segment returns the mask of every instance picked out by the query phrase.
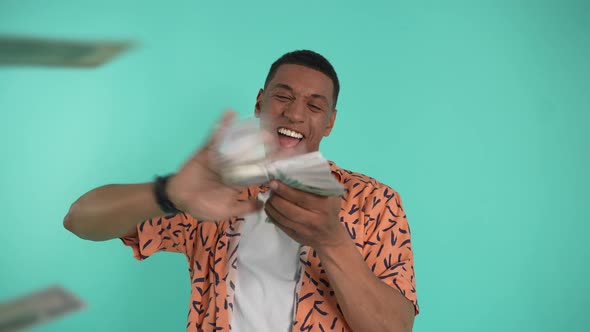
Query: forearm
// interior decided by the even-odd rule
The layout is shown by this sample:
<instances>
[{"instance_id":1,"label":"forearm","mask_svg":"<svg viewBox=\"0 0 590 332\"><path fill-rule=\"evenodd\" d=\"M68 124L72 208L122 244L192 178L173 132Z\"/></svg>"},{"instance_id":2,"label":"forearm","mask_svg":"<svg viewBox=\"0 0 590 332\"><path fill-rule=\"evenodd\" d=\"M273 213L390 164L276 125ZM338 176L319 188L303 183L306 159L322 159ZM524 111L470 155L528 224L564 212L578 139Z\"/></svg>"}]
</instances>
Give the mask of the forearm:
<instances>
[{"instance_id":1,"label":"forearm","mask_svg":"<svg viewBox=\"0 0 590 332\"><path fill-rule=\"evenodd\" d=\"M147 219L165 214L157 205L152 190L153 183L144 183L142 184L108 185L97 188L80 197L71 207L64 220L64 227L81 238L97 241L106 240L134 234L137 224Z\"/></svg>"},{"instance_id":2,"label":"forearm","mask_svg":"<svg viewBox=\"0 0 590 332\"><path fill-rule=\"evenodd\" d=\"M402 294L379 280L368 267L350 238L338 247L323 248L318 251L319 257L327 274L341 309L347 322L353 331L371 332L376 331L412 331L413 313L408 313L407 301Z\"/></svg>"}]
</instances>

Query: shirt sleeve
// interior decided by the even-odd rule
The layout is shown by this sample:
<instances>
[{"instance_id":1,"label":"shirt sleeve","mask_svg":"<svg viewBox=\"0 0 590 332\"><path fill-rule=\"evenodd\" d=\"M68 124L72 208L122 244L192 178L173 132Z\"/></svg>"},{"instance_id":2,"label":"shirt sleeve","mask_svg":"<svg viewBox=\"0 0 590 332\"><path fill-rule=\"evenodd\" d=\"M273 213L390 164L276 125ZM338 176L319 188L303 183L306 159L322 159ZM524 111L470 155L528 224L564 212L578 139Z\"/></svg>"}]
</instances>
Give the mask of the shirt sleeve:
<instances>
[{"instance_id":1,"label":"shirt sleeve","mask_svg":"<svg viewBox=\"0 0 590 332\"><path fill-rule=\"evenodd\" d=\"M139 260L143 260L155 253L161 251L183 253L188 256L193 247L197 228L197 222L191 215L184 213L178 213L178 214L163 216L146 220L137 225L137 234L133 236L129 236L121 238L124 244L133 248L134 257Z\"/></svg>"},{"instance_id":2,"label":"shirt sleeve","mask_svg":"<svg viewBox=\"0 0 590 332\"><path fill-rule=\"evenodd\" d=\"M409 224L399 194L391 188L384 186L374 191L374 196L370 198L373 208L369 216L375 222L369 222L366 229L365 242L363 249L363 255L368 266L380 280L401 292L414 306L416 316L419 311L417 299L414 268L414 261Z\"/></svg>"}]
</instances>

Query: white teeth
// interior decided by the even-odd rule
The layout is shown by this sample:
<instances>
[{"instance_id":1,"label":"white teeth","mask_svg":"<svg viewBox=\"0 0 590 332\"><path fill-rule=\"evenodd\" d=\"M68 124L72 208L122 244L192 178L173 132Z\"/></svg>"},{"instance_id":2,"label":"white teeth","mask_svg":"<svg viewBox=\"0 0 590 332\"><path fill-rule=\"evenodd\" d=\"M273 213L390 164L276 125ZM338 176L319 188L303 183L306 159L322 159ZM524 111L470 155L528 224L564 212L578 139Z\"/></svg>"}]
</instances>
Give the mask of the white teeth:
<instances>
[{"instance_id":1,"label":"white teeth","mask_svg":"<svg viewBox=\"0 0 590 332\"><path fill-rule=\"evenodd\" d=\"M278 131L279 133L295 138L300 139L304 138L302 134L286 128L279 128Z\"/></svg>"}]
</instances>

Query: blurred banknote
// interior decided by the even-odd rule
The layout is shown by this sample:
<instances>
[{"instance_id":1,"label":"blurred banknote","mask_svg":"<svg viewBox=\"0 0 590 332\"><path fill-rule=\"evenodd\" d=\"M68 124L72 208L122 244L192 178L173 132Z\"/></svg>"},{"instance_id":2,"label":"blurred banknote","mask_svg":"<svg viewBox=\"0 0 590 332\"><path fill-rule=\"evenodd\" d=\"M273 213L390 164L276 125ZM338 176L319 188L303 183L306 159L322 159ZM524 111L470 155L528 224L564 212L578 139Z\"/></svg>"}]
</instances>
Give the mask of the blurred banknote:
<instances>
[{"instance_id":1,"label":"blurred banknote","mask_svg":"<svg viewBox=\"0 0 590 332\"><path fill-rule=\"evenodd\" d=\"M23 38L7 36L0 36L0 66L46 66L69 67L96 67L109 61L116 56L132 47L132 43L119 41L80 41L36 38Z\"/></svg>"},{"instance_id":2,"label":"blurred banknote","mask_svg":"<svg viewBox=\"0 0 590 332\"><path fill-rule=\"evenodd\" d=\"M335 179L331 173L329 164L319 151L300 154L280 159L271 159L270 155L278 149L272 142L265 141L264 136L260 130L260 126L255 123L256 120L249 120L232 124L224 134L222 138L222 143L218 148L217 166L225 183L237 186L245 186L265 183L274 179L279 180L294 188L319 195L328 196L338 196L344 192L343 186Z\"/></svg>"},{"instance_id":3,"label":"blurred banknote","mask_svg":"<svg viewBox=\"0 0 590 332\"><path fill-rule=\"evenodd\" d=\"M274 179L279 180L287 185L300 190L323 196L339 196L344 192L344 188L334 177L331 173L328 161L323 157L319 151L294 156L284 159L266 162L262 162L233 166L222 171L222 177L226 183L234 185L247 185L264 183Z\"/></svg>"},{"instance_id":4,"label":"blurred banknote","mask_svg":"<svg viewBox=\"0 0 590 332\"><path fill-rule=\"evenodd\" d=\"M59 286L52 286L12 300L4 303L0 303L0 332L14 332L23 330L57 318L80 309L86 306L78 297Z\"/></svg>"}]
</instances>

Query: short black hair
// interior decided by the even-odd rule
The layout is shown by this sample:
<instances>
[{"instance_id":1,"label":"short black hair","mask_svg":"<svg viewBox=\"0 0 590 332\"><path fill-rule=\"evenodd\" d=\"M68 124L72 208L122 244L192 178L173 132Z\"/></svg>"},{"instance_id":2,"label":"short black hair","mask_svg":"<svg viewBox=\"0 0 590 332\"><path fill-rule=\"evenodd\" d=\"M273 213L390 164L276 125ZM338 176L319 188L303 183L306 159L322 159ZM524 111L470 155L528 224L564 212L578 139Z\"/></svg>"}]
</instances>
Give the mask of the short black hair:
<instances>
[{"instance_id":1,"label":"short black hair","mask_svg":"<svg viewBox=\"0 0 590 332\"><path fill-rule=\"evenodd\" d=\"M301 65L321 72L329 77L333 83L333 88L334 108L336 105L340 88L339 81L335 70L330 62L323 56L311 50L296 50L283 55L272 64L263 86L266 88L268 84L273 78L276 72L281 65L288 64L292 64Z\"/></svg>"}]
</instances>

